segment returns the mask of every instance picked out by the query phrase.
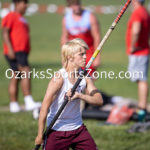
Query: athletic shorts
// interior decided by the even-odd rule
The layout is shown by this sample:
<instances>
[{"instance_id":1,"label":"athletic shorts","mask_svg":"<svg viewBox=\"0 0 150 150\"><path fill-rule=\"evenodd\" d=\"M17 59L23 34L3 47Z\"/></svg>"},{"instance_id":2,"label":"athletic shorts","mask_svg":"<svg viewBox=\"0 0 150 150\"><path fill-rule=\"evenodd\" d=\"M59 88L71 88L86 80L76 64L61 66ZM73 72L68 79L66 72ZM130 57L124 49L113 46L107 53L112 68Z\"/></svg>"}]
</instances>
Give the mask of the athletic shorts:
<instances>
[{"instance_id":1,"label":"athletic shorts","mask_svg":"<svg viewBox=\"0 0 150 150\"><path fill-rule=\"evenodd\" d=\"M16 52L15 55L16 58L12 60L13 59L10 59L6 54L5 57L9 64L12 70L17 71L18 71L18 65L22 66L22 67L26 66L30 66L28 64L28 54L24 52Z\"/></svg>"},{"instance_id":2,"label":"athletic shorts","mask_svg":"<svg viewBox=\"0 0 150 150\"><path fill-rule=\"evenodd\" d=\"M72 148L74 150L98 150L94 141L88 131L84 124L81 127L75 130L69 131L56 131L52 130L47 139L46 143L45 148L42 149L44 150L69 150L69 148Z\"/></svg>"},{"instance_id":3,"label":"athletic shorts","mask_svg":"<svg viewBox=\"0 0 150 150\"><path fill-rule=\"evenodd\" d=\"M139 56L131 55L129 56L129 60L128 71L130 72L131 76L131 81L134 82L139 80L142 81L147 81L148 75L149 58L149 56Z\"/></svg>"}]
</instances>

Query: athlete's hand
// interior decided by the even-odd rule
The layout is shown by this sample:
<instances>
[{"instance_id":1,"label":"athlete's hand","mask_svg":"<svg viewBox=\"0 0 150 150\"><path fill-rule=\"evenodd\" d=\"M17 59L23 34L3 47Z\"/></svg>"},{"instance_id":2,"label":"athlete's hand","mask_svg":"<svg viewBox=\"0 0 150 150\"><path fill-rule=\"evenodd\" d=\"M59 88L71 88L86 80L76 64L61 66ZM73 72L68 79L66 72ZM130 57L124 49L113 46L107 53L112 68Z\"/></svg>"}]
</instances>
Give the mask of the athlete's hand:
<instances>
[{"instance_id":1,"label":"athlete's hand","mask_svg":"<svg viewBox=\"0 0 150 150\"><path fill-rule=\"evenodd\" d=\"M71 96L72 94L71 89L69 89L66 94L66 96L67 96L69 101L71 101Z\"/></svg>"},{"instance_id":2,"label":"athlete's hand","mask_svg":"<svg viewBox=\"0 0 150 150\"><path fill-rule=\"evenodd\" d=\"M71 101L80 97L80 93L76 92L75 92L73 96L72 95L71 89L67 91L69 92L66 93L66 96L68 96L68 100ZM72 96L72 97L71 98L71 96Z\"/></svg>"},{"instance_id":3,"label":"athlete's hand","mask_svg":"<svg viewBox=\"0 0 150 150\"><path fill-rule=\"evenodd\" d=\"M43 142L42 136L37 136L35 140L35 145L42 145L44 141Z\"/></svg>"},{"instance_id":4,"label":"athlete's hand","mask_svg":"<svg viewBox=\"0 0 150 150\"><path fill-rule=\"evenodd\" d=\"M80 97L81 93L75 92L75 94L71 97L71 101L75 99L81 98Z\"/></svg>"},{"instance_id":5,"label":"athlete's hand","mask_svg":"<svg viewBox=\"0 0 150 150\"><path fill-rule=\"evenodd\" d=\"M15 59L15 52L14 54L13 50L9 50L8 53L9 60L10 58L11 60Z\"/></svg>"}]
</instances>

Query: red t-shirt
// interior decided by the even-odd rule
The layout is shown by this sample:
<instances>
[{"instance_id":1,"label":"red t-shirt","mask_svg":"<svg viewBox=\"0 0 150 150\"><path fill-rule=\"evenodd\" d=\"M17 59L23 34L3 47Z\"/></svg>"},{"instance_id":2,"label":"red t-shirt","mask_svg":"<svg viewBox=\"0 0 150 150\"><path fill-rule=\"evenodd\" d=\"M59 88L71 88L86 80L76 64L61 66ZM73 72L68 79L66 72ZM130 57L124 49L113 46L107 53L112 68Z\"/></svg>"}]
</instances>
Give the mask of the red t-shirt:
<instances>
[{"instance_id":1,"label":"red t-shirt","mask_svg":"<svg viewBox=\"0 0 150 150\"><path fill-rule=\"evenodd\" d=\"M2 23L2 28L4 28L4 27L10 30L10 38L14 51L17 52L23 51L27 53L29 53L30 49L30 40L29 31L29 27L25 18L20 14L16 12L10 12L7 16L3 18ZM4 45L4 54L7 55L8 53L8 48L5 42Z\"/></svg>"},{"instance_id":2,"label":"red t-shirt","mask_svg":"<svg viewBox=\"0 0 150 150\"><path fill-rule=\"evenodd\" d=\"M150 31L150 18L148 13L146 9L142 6L141 6L135 10L132 14L128 22L127 30L126 35L126 42L127 50L126 50L128 55L132 54L130 53L131 41L131 34L132 26L134 22L140 22L142 26L139 38L136 44L135 43L135 47L141 48L141 50L139 50L133 53L133 55L149 55L150 53L150 48L148 43Z\"/></svg>"}]
</instances>

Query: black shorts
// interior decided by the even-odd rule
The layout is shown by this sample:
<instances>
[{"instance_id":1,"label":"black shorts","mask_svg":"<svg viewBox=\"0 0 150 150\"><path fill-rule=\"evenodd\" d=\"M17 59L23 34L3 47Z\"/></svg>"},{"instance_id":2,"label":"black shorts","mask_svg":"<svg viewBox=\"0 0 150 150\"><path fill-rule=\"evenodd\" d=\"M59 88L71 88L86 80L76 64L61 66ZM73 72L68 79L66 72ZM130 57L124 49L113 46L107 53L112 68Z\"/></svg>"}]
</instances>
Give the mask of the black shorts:
<instances>
[{"instance_id":1,"label":"black shorts","mask_svg":"<svg viewBox=\"0 0 150 150\"><path fill-rule=\"evenodd\" d=\"M8 55L5 55L5 57L9 64L12 70L17 71L18 71L18 65L22 66L22 67L26 66L30 66L28 64L28 54L24 52L16 52L15 55L16 58L14 59L13 60L8 57Z\"/></svg>"}]
</instances>

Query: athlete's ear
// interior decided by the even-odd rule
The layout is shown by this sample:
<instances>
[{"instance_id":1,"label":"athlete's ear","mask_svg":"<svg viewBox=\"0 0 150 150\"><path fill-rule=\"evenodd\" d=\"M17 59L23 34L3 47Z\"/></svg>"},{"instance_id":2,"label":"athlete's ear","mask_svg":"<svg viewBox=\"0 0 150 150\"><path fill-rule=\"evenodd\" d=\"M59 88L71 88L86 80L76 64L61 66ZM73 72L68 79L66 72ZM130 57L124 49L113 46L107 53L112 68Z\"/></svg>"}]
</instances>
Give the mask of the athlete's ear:
<instances>
[{"instance_id":1,"label":"athlete's ear","mask_svg":"<svg viewBox=\"0 0 150 150\"><path fill-rule=\"evenodd\" d=\"M73 57L72 56L68 56L68 60L72 62L73 61Z\"/></svg>"}]
</instances>

